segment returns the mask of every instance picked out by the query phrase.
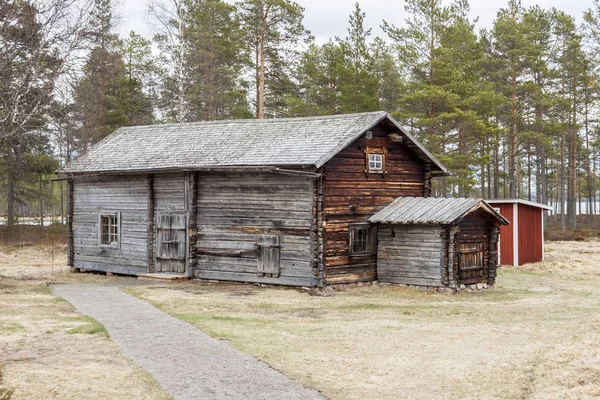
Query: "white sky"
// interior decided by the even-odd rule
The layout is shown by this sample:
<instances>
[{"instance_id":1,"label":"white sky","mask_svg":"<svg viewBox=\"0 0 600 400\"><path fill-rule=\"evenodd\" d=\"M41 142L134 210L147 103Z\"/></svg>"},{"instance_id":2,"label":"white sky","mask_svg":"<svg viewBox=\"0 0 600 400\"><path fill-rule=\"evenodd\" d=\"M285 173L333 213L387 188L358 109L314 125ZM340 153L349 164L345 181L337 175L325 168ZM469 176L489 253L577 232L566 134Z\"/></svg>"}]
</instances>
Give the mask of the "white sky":
<instances>
[{"instance_id":1,"label":"white sky","mask_svg":"<svg viewBox=\"0 0 600 400\"><path fill-rule=\"evenodd\" d=\"M324 42L335 36L346 37L346 28L348 24L348 17L354 7L355 0L295 0L305 8L305 15L304 24L316 38L318 42ZM379 27L383 19L396 25L401 25L405 15L403 0L363 0L359 2L366 15L365 26L373 28L372 37L379 36L385 39L386 37ZM132 30L148 38L153 35L154 29L148 16L147 7L148 0L121 0L121 4L117 6L117 12L121 15L120 32L124 37ZM592 0L522 0L523 6L527 7L537 4L544 8L556 7L576 17L579 22L584 11L592 7ZM490 27L496 15L497 10L505 6L508 0L495 1L485 0L471 0L471 18L479 17L478 28Z\"/></svg>"}]
</instances>

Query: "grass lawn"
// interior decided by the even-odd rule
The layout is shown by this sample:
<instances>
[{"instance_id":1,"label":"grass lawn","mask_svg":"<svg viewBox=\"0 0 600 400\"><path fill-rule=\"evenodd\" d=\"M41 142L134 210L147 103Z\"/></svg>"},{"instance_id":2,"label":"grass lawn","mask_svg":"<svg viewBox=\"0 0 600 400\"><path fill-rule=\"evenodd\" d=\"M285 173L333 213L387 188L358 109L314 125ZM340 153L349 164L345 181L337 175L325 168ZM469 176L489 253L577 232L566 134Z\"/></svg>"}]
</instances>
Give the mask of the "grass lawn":
<instances>
[{"instance_id":1,"label":"grass lawn","mask_svg":"<svg viewBox=\"0 0 600 400\"><path fill-rule=\"evenodd\" d=\"M49 284L54 283L85 282L105 282L119 278L108 278L92 274L69 274L66 270L65 249L29 248L0 248L0 368L3 368L4 382L0 384L0 394L3 386L14 389L13 399L166 399L170 398L152 378L120 353L117 347L109 340L104 327L94 320L76 313L70 304L52 295Z\"/></svg>"},{"instance_id":2,"label":"grass lawn","mask_svg":"<svg viewBox=\"0 0 600 400\"><path fill-rule=\"evenodd\" d=\"M329 399L459 398L464 399L585 399L600 398L600 241L548 243L545 262L517 268L501 268L495 290L449 295L392 287L367 287L324 292L238 284L187 283L129 287L125 290L151 302L164 311L189 322L215 337L227 340L236 348L263 360L287 375L321 391ZM93 340L106 341L98 334Z\"/></svg>"}]
</instances>

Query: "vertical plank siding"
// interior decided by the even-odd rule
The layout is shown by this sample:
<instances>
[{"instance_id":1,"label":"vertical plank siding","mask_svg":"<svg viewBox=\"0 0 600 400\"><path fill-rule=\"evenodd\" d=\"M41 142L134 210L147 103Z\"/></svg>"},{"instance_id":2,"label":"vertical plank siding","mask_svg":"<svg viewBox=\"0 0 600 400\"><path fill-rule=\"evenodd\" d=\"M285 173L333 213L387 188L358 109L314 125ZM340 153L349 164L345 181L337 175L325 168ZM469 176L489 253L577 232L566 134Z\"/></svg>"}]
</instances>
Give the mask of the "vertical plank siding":
<instances>
[{"instance_id":1,"label":"vertical plank siding","mask_svg":"<svg viewBox=\"0 0 600 400\"><path fill-rule=\"evenodd\" d=\"M543 242L542 221L542 214L539 208L530 206L523 204L517 204L518 209L518 229L519 233L518 237L519 241L518 245L518 264L521 265L528 263L538 262L542 261L543 256L542 251Z\"/></svg>"},{"instance_id":2,"label":"vertical plank siding","mask_svg":"<svg viewBox=\"0 0 600 400\"><path fill-rule=\"evenodd\" d=\"M369 217L387 205L399 196L409 196L420 197L428 193L425 184L425 168L423 162L404 144L390 142L387 138L388 133L382 126L377 126L372 129L372 138L368 139L364 136L357 140L340 152L321 169L323 176L322 219L325 250L324 256L325 268L324 278L327 284L344 283L363 281L371 281L377 279L377 255L355 257L349 255L349 224L366 222ZM386 148L385 163L385 173L366 173L366 159L365 150L367 146L371 148Z\"/></svg>"},{"instance_id":3,"label":"vertical plank siding","mask_svg":"<svg viewBox=\"0 0 600 400\"><path fill-rule=\"evenodd\" d=\"M444 286L444 265L443 261L445 256L443 241L445 234L441 226L437 225L406 226L402 225L380 225L378 231L378 247L377 268L378 278L380 282L397 283L435 287Z\"/></svg>"},{"instance_id":4,"label":"vertical plank siding","mask_svg":"<svg viewBox=\"0 0 600 400\"><path fill-rule=\"evenodd\" d=\"M239 173L200 173L198 184L197 215L197 269L196 274L198 278L310 286L317 285L318 269L314 262L312 242L316 229L313 212L314 178L265 172ZM257 269L257 242L261 235L276 235L280 237L280 277L259 276Z\"/></svg>"},{"instance_id":5,"label":"vertical plank siding","mask_svg":"<svg viewBox=\"0 0 600 400\"><path fill-rule=\"evenodd\" d=\"M490 215L480 210L478 210L464 217L462 221L459 223L458 230L455 236L455 250L454 267L458 277L458 283L472 284L477 283L491 283L496 275L496 261L490 262L490 248L493 246L492 252L495 257L496 250L496 243L489 238L493 228L497 224ZM482 264L480 270L474 267L464 268L461 271L460 264L461 257L464 260L478 260L477 264ZM476 248L481 250L475 253L461 253L460 249L472 249Z\"/></svg>"},{"instance_id":6,"label":"vertical plank siding","mask_svg":"<svg viewBox=\"0 0 600 400\"><path fill-rule=\"evenodd\" d=\"M511 223L507 225L500 226L500 263L503 265L512 265L514 257L514 233L513 208L514 204L509 204L504 203L500 204L493 204L493 207L500 209L500 214Z\"/></svg>"},{"instance_id":7,"label":"vertical plank siding","mask_svg":"<svg viewBox=\"0 0 600 400\"><path fill-rule=\"evenodd\" d=\"M74 243L73 220L73 180L69 179L67 182L67 265L70 267L74 267Z\"/></svg>"},{"instance_id":8,"label":"vertical plank siding","mask_svg":"<svg viewBox=\"0 0 600 400\"><path fill-rule=\"evenodd\" d=\"M74 266L78 268L128 274L135 274L147 272L148 268L148 177L144 176L115 176L86 180L80 179L73 181L73 236ZM120 248L98 247L98 215L103 212L121 213L120 226Z\"/></svg>"},{"instance_id":9,"label":"vertical plank siding","mask_svg":"<svg viewBox=\"0 0 600 400\"><path fill-rule=\"evenodd\" d=\"M154 183L154 175L151 174L147 176L148 181L147 196L148 208L147 212L148 216L147 223L147 233L148 241L147 252L147 256L148 272L155 272L154 251L154 238L155 220L154 216L155 208Z\"/></svg>"},{"instance_id":10,"label":"vertical plank siding","mask_svg":"<svg viewBox=\"0 0 600 400\"><path fill-rule=\"evenodd\" d=\"M197 213L198 191L198 180L199 172L193 172L190 176L190 189L189 204L188 208L189 212L188 225L187 229L188 231L188 239L189 243L188 250L188 261L189 267L187 272L189 276L194 277L197 265L197 256L196 252L197 244Z\"/></svg>"}]
</instances>

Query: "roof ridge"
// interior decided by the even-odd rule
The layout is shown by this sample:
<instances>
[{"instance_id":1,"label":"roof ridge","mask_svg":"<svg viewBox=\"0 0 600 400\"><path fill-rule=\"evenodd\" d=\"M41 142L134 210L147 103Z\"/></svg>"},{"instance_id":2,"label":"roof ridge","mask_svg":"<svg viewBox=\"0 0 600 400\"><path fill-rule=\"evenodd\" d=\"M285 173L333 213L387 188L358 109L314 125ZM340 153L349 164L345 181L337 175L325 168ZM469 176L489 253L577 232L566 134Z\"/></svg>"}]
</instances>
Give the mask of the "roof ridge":
<instances>
[{"instance_id":1,"label":"roof ridge","mask_svg":"<svg viewBox=\"0 0 600 400\"><path fill-rule=\"evenodd\" d=\"M325 119L334 119L349 118L358 116L375 115L383 115L388 113L385 111L381 110L379 111L375 111L356 113L326 115L314 116L292 117L282 118L266 118L262 119L250 118L237 119L215 120L196 121L190 122L165 123L130 126L125 126L118 129L123 130L135 130L136 128L163 127L191 126L202 125L217 125L224 124L241 123L245 124L250 123L257 123L264 124L288 121L301 121Z\"/></svg>"}]
</instances>

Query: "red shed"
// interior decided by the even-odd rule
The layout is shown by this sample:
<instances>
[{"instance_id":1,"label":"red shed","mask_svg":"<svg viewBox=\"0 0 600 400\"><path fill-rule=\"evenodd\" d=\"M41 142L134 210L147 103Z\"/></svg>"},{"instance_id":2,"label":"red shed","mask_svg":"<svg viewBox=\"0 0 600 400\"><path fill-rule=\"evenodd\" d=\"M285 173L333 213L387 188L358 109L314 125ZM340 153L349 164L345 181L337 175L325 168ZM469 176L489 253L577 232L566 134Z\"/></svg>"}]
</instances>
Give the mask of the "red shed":
<instances>
[{"instance_id":1,"label":"red shed","mask_svg":"<svg viewBox=\"0 0 600 400\"><path fill-rule=\"evenodd\" d=\"M510 221L510 225L500 227L499 254L498 265L511 265L515 266L542 261L544 257L544 244L543 233L544 229L543 218L543 214L545 210L552 210L551 206L524 200L503 199L499 200L485 200L490 205L505 218Z\"/></svg>"}]
</instances>

